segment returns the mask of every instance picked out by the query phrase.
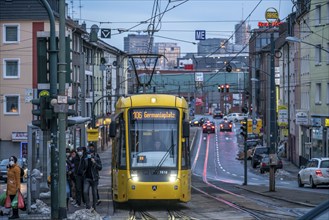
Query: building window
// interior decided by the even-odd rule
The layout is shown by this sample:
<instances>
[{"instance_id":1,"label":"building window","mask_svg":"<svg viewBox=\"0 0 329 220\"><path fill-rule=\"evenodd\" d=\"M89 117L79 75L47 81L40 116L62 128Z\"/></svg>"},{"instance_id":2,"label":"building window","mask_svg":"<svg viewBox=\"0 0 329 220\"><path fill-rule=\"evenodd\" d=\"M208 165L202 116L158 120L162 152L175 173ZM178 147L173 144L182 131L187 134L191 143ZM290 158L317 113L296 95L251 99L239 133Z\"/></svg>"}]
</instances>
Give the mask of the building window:
<instances>
[{"instance_id":1,"label":"building window","mask_svg":"<svg viewBox=\"0 0 329 220\"><path fill-rule=\"evenodd\" d=\"M20 67L20 60L18 59L4 59L3 62L3 77L6 78L19 78L20 76L20 71L19 65Z\"/></svg>"},{"instance_id":2,"label":"building window","mask_svg":"<svg viewBox=\"0 0 329 220\"><path fill-rule=\"evenodd\" d=\"M3 27L4 32L3 33L3 43L15 43L19 42L20 38L19 31L19 25L17 24L4 24Z\"/></svg>"},{"instance_id":3,"label":"building window","mask_svg":"<svg viewBox=\"0 0 329 220\"><path fill-rule=\"evenodd\" d=\"M20 107L19 102L19 95L4 95L4 113L7 114L19 114Z\"/></svg>"},{"instance_id":4,"label":"building window","mask_svg":"<svg viewBox=\"0 0 329 220\"><path fill-rule=\"evenodd\" d=\"M321 99L322 99L321 96L321 83L316 83L315 94L315 104L322 104Z\"/></svg>"},{"instance_id":5,"label":"building window","mask_svg":"<svg viewBox=\"0 0 329 220\"><path fill-rule=\"evenodd\" d=\"M320 65L321 63L321 52L322 48L320 44L318 45L316 45L315 50L315 63L316 65Z\"/></svg>"},{"instance_id":6,"label":"building window","mask_svg":"<svg viewBox=\"0 0 329 220\"><path fill-rule=\"evenodd\" d=\"M315 25L320 25L321 23L321 5L316 5L315 10Z\"/></svg>"}]
</instances>

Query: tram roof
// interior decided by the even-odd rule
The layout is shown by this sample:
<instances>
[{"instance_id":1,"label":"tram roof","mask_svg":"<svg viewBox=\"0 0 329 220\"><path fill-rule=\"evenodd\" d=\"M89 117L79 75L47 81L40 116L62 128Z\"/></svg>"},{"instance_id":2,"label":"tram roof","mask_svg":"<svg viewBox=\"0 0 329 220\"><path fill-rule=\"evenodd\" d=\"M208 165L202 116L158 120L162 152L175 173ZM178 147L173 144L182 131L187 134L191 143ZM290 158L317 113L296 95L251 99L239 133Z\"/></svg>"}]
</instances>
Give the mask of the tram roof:
<instances>
[{"instance_id":1,"label":"tram roof","mask_svg":"<svg viewBox=\"0 0 329 220\"><path fill-rule=\"evenodd\" d=\"M121 97L118 101L116 105L117 108L138 107L177 107L188 108L187 102L186 101L184 97L174 96L176 95L164 94L133 94L127 97Z\"/></svg>"}]
</instances>

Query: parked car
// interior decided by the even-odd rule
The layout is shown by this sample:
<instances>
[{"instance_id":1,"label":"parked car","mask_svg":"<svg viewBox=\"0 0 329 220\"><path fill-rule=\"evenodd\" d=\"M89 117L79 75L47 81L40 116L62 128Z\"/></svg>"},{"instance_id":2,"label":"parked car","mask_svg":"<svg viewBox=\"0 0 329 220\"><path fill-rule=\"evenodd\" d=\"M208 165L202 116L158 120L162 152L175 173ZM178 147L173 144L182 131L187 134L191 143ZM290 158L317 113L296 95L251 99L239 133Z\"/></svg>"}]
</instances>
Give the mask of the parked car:
<instances>
[{"instance_id":1,"label":"parked car","mask_svg":"<svg viewBox=\"0 0 329 220\"><path fill-rule=\"evenodd\" d=\"M225 119L221 121L220 126L220 132L223 131L227 131L232 132L232 128L233 126L232 122L228 120L225 118Z\"/></svg>"},{"instance_id":2,"label":"parked car","mask_svg":"<svg viewBox=\"0 0 329 220\"><path fill-rule=\"evenodd\" d=\"M217 118L223 118L223 114L219 109L215 109L213 113L213 117L214 119Z\"/></svg>"},{"instance_id":3,"label":"parked car","mask_svg":"<svg viewBox=\"0 0 329 220\"><path fill-rule=\"evenodd\" d=\"M307 162L306 166L301 166L301 169L298 174L298 187L303 187L305 183L306 184L310 185L313 189L314 188L318 185L329 185L329 158L312 158Z\"/></svg>"},{"instance_id":4,"label":"parked car","mask_svg":"<svg viewBox=\"0 0 329 220\"><path fill-rule=\"evenodd\" d=\"M203 133L215 133L215 126L214 122L208 121L205 123L204 123L202 127L203 127Z\"/></svg>"},{"instance_id":5,"label":"parked car","mask_svg":"<svg viewBox=\"0 0 329 220\"><path fill-rule=\"evenodd\" d=\"M269 155L264 155L260 163L260 173L269 172L270 168L270 159ZM281 158L279 157L275 154L274 153L275 158L271 159L276 161L276 164L274 168L276 172L277 169L281 169L283 168L283 164Z\"/></svg>"},{"instance_id":6,"label":"parked car","mask_svg":"<svg viewBox=\"0 0 329 220\"><path fill-rule=\"evenodd\" d=\"M7 182L7 166L9 163L9 159L3 159L0 164L0 180L4 180L2 181ZM21 179L22 183L27 177L27 164L25 159L19 158L18 159L17 164L24 170L24 174L22 178Z\"/></svg>"},{"instance_id":7,"label":"parked car","mask_svg":"<svg viewBox=\"0 0 329 220\"><path fill-rule=\"evenodd\" d=\"M231 113L226 116L228 120L235 122L237 122L241 121L245 119L246 115L242 113Z\"/></svg>"},{"instance_id":8,"label":"parked car","mask_svg":"<svg viewBox=\"0 0 329 220\"><path fill-rule=\"evenodd\" d=\"M268 155L269 153L269 149L268 147L258 146L254 149L251 159L251 166L254 168L256 168L260 163L264 155Z\"/></svg>"}]
</instances>

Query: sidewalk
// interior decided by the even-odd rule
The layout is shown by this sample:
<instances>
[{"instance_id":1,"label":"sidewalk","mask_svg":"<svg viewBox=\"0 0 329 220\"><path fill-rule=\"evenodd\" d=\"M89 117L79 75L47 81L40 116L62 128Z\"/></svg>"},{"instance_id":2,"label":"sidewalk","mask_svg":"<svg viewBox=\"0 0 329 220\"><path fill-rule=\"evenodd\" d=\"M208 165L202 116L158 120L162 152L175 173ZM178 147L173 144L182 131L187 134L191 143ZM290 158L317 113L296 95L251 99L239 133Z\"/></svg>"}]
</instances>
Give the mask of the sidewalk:
<instances>
[{"instance_id":1,"label":"sidewalk","mask_svg":"<svg viewBox=\"0 0 329 220\"><path fill-rule=\"evenodd\" d=\"M67 219L80 219L78 216L85 216L81 219L86 219L86 217L90 216L90 219L104 219L109 218L112 209L112 205L110 202L111 198L109 198L111 190L111 175L110 171L111 161L111 146L109 148L103 151L98 153L101 159L103 168L100 172L99 189L99 194L101 203L96 207L96 212L91 212L88 210L86 210L84 206L76 207L69 202L67 213ZM50 213L38 214L29 214L25 211L19 210L20 219L39 220L46 220L50 219ZM48 198L46 199L39 199L47 204L50 210L50 199ZM7 220L10 215L3 215L5 216L0 216L0 220ZM90 195L90 199L92 203L92 198ZM78 213L74 212L78 211Z\"/></svg>"}]
</instances>

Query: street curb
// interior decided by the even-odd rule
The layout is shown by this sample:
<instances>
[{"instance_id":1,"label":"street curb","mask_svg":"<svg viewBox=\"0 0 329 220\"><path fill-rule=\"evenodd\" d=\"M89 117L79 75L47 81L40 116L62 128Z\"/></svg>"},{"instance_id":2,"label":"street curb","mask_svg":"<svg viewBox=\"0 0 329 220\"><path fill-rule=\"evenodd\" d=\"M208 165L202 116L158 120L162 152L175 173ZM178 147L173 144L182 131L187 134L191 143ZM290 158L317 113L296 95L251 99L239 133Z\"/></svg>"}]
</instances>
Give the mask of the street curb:
<instances>
[{"instance_id":1,"label":"street curb","mask_svg":"<svg viewBox=\"0 0 329 220\"><path fill-rule=\"evenodd\" d=\"M270 195L260 192L246 188L246 186L244 186L236 185L235 187L239 189L243 189L243 190L257 194L270 198L274 198L278 200L284 201L295 204L300 205L306 206L309 207L316 207L317 205L310 204L302 202L294 201L292 201L292 200L281 197L277 197L277 196Z\"/></svg>"}]
</instances>

